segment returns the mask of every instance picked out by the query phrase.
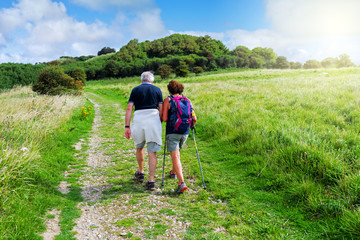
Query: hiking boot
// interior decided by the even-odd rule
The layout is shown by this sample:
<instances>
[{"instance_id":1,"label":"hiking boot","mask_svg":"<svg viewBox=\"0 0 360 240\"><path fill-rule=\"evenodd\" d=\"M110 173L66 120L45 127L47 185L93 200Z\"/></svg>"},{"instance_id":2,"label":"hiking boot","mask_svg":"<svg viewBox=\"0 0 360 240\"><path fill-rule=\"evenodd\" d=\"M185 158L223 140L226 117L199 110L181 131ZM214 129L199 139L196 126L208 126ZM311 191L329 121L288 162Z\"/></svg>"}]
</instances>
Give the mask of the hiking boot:
<instances>
[{"instance_id":1,"label":"hiking boot","mask_svg":"<svg viewBox=\"0 0 360 240\"><path fill-rule=\"evenodd\" d=\"M135 180L136 178L139 182L143 182L144 180L144 173L140 173L139 170L137 170L134 175L135 176Z\"/></svg>"},{"instance_id":2,"label":"hiking boot","mask_svg":"<svg viewBox=\"0 0 360 240\"><path fill-rule=\"evenodd\" d=\"M188 189L185 183L186 182L182 182L182 183L178 185L178 187L176 191L178 193L182 193L186 190Z\"/></svg>"},{"instance_id":3,"label":"hiking boot","mask_svg":"<svg viewBox=\"0 0 360 240\"><path fill-rule=\"evenodd\" d=\"M151 182L147 181L146 184L145 183L147 189L151 191L154 191L155 189L155 182Z\"/></svg>"},{"instance_id":4,"label":"hiking boot","mask_svg":"<svg viewBox=\"0 0 360 240\"><path fill-rule=\"evenodd\" d=\"M176 173L174 173L173 174L172 169L169 174L170 178L173 179L177 179L177 177Z\"/></svg>"}]
</instances>

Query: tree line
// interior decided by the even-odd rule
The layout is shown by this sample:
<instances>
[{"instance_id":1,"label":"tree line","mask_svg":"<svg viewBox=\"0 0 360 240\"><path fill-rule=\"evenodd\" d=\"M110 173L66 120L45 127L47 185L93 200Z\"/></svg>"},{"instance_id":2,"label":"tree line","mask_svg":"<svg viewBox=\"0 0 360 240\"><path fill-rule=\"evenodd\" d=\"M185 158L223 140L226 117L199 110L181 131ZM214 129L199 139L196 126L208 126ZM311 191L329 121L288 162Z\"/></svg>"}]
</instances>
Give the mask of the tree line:
<instances>
[{"instance_id":1,"label":"tree line","mask_svg":"<svg viewBox=\"0 0 360 240\"><path fill-rule=\"evenodd\" d=\"M236 68L250 68L297 69L332 68L351 67L356 65L351 62L349 55L343 54L336 58L327 58L321 61L313 60L309 60L304 63L288 61L286 57L282 56L277 56L273 49L269 48L257 47L251 50L244 46L239 46L230 51L221 41L213 39L208 35L199 37L182 34L174 34L169 36L151 41L140 42L136 39L131 40L117 52L113 48L105 47L98 52L98 56L86 61L80 61L74 58L58 63L68 70L79 66L85 70L88 80L100 79L108 77L124 77L137 75L146 70L151 70L165 78L170 74L174 73L178 76L185 76L191 72L198 74L204 71L216 71L217 69Z\"/></svg>"},{"instance_id":2,"label":"tree line","mask_svg":"<svg viewBox=\"0 0 360 240\"><path fill-rule=\"evenodd\" d=\"M18 85L30 85L35 83L38 81L38 77L40 73L46 66L47 65L41 64L35 64L37 65L30 64L8 63L2 63L4 64L0 64L0 89L10 89Z\"/></svg>"},{"instance_id":3,"label":"tree line","mask_svg":"<svg viewBox=\"0 0 360 240\"><path fill-rule=\"evenodd\" d=\"M299 69L332 68L350 67L355 66L348 55L343 54L336 58L327 58L321 61L313 60L309 60L304 63L288 61L286 57L276 55L272 48L257 47L251 50L244 46L239 46L230 51L221 41L213 39L207 35L198 37L184 34L174 34L169 36L151 41L140 42L136 39L131 40L118 51L109 47L105 47L98 52L96 56L92 55L75 57L65 56L60 57L60 59L45 63L33 65L29 64L0 64L0 88L10 88L15 85L25 85L36 83L36 79L40 72L46 65L51 66L59 66L67 73L79 68L85 71L87 80L93 80L105 78L114 78L140 75L143 71L150 70L164 78L168 77L171 73L175 73L178 77L186 76L191 72L198 74L204 71L216 71L217 69L236 68L244 69L249 68Z\"/></svg>"}]
</instances>

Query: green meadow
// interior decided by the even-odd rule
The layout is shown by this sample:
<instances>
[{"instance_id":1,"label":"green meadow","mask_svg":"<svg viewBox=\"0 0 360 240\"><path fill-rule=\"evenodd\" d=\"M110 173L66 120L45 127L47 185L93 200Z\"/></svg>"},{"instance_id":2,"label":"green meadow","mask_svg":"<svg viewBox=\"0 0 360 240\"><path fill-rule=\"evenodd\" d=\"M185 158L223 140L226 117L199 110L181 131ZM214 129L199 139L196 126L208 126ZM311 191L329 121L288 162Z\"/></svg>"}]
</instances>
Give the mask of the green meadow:
<instances>
[{"instance_id":1,"label":"green meadow","mask_svg":"<svg viewBox=\"0 0 360 240\"><path fill-rule=\"evenodd\" d=\"M216 72L176 79L185 85L184 95L192 100L198 120L196 127L196 140L207 189L202 190L202 180L191 133L181 156L185 180L195 194L186 193L178 197L173 197L174 182L167 179L164 187L161 187L162 161L163 151L158 154L157 187L163 189L162 194L169 195L166 208L159 210L159 214L178 217L189 222L183 239L360 239L360 162L359 132L360 116L360 69L356 68L311 70L245 70ZM80 216L76 206L81 200L78 180L80 173L75 173L71 178L71 193L66 197L55 189L69 165L85 163L74 159L75 150L72 146L81 138L88 139L93 115L87 120L81 117L81 107L90 105L85 98L91 96L101 104L107 102L111 107L102 113L106 124L102 126L103 136L112 139L106 152L111 157L119 149L130 151L134 146L123 137L123 125L114 124L120 119L119 108L125 109L132 88L140 83L140 77L89 81L82 96L49 97L36 95L28 88L17 88L0 94L1 123L0 150L0 239L42 239L38 234L45 231L44 221L46 211L55 207L61 210L62 235L56 239L73 239L73 220ZM122 194L133 194L133 200L127 204L138 204L144 196L150 194L127 180L117 176L131 175L136 171L136 159L129 155L125 164L114 157L115 165L105 173L112 177L112 187L102 201L111 201ZM160 238L168 227L160 217L153 231L147 230L147 239ZM116 226L129 227L138 224L136 219L127 218L116 222ZM165 98L168 80L161 81L157 75L155 84L162 89ZM170 157L167 153L166 171L170 171ZM153 207L144 205L156 217ZM124 237L131 239L132 233Z\"/></svg>"},{"instance_id":2,"label":"green meadow","mask_svg":"<svg viewBox=\"0 0 360 240\"><path fill-rule=\"evenodd\" d=\"M254 239L264 236L271 239L276 238L314 239L321 238L358 238L360 233L360 221L358 207L360 203L359 127L360 119L359 103L360 69L314 70L264 70L229 72L177 79L185 85L184 95L191 99L199 120L197 126L197 143L208 190L204 193L223 202L231 214L221 224L231 236L244 237ZM86 89L109 97L119 97L125 104L132 88L140 83L137 78L91 82ZM182 157L188 176L196 175L197 183L201 187L201 177L193 145L189 136L188 149L183 150ZM167 81L161 81L154 83L161 88L165 97ZM303 233L299 235L291 233L294 228ZM189 228L195 233L200 229Z\"/></svg>"}]
</instances>

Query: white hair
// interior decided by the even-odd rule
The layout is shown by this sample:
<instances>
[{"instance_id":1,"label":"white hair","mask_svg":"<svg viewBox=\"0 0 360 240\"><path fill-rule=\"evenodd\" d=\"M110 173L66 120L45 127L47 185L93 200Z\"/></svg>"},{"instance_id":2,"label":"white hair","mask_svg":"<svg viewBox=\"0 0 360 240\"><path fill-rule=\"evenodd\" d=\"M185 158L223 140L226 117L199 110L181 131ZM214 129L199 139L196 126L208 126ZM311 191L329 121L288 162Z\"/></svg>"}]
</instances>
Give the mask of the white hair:
<instances>
[{"instance_id":1,"label":"white hair","mask_svg":"<svg viewBox=\"0 0 360 240\"><path fill-rule=\"evenodd\" d=\"M154 76L152 72L148 71L144 72L141 74L141 80L144 82L153 82L154 80Z\"/></svg>"}]
</instances>

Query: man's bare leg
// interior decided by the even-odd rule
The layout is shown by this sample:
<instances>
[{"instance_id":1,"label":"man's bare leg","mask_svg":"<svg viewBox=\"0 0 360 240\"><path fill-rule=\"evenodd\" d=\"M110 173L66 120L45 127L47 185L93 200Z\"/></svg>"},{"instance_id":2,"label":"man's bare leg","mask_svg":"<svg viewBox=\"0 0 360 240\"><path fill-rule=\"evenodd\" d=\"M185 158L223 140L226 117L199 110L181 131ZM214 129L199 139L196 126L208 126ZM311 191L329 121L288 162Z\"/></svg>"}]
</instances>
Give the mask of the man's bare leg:
<instances>
[{"instance_id":1,"label":"man's bare leg","mask_svg":"<svg viewBox=\"0 0 360 240\"><path fill-rule=\"evenodd\" d=\"M144 153L143 148L136 148L136 157L139 167L139 171L140 173L144 173Z\"/></svg>"},{"instance_id":2,"label":"man's bare leg","mask_svg":"<svg viewBox=\"0 0 360 240\"><path fill-rule=\"evenodd\" d=\"M157 163L157 159L156 152L148 152L149 158L149 177L148 181L151 182L155 182L155 172Z\"/></svg>"}]
</instances>

